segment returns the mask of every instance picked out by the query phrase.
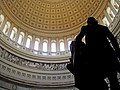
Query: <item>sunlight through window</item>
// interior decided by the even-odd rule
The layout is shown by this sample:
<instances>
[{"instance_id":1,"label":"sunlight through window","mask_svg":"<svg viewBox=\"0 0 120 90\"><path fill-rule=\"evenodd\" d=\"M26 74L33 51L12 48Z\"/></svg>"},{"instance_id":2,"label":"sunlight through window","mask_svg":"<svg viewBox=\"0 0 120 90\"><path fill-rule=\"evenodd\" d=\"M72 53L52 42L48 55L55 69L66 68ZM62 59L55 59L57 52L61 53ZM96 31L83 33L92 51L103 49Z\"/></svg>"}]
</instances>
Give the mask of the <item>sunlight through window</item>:
<instances>
[{"instance_id":1,"label":"sunlight through window","mask_svg":"<svg viewBox=\"0 0 120 90\"><path fill-rule=\"evenodd\" d=\"M56 44L57 43L53 42L51 44L51 52L56 52Z\"/></svg>"},{"instance_id":2,"label":"sunlight through window","mask_svg":"<svg viewBox=\"0 0 120 90\"><path fill-rule=\"evenodd\" d=\"M26 43L26 47L29 48L30 46L30 45L32 38L31 36L28 36Z\"/></svg>"},{"instance_id":3,"label":"sunlight through window","mask_svg":"<svg viewBox=\"0 0 120 90\"><path fill-rule=\"evenodd\" d=\"M60 51L65 51L64 42L62 42L64 41L60 42Z\"/></svg>"},{"instance_id":4,"label":"sunlight through window","mask_svg":"<svg viewBox=\"0 0 120 90\"><path fill-rule=\"evenodd\" d=\"M43 43L43 52L47 52L47 42L45 40Z\"/></svg>"}]
</instances>

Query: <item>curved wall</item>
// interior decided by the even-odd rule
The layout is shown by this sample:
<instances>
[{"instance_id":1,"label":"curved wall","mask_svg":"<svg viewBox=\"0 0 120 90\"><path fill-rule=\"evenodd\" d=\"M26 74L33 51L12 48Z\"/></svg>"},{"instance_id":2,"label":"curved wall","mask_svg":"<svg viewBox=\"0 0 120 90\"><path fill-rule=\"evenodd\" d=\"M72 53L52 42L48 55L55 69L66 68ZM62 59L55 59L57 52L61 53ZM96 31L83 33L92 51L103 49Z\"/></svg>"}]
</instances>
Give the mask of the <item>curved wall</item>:
<instances>
[{"instance_id":1,"label":"curved wall","mask_svg":"<svg viewBox=\"0 0 120 90\"><path fill-rule=\"evenodd\" d=\"M73 33L66 36L61 37L60 38L58 34L58 36L53 38L54 37L48 37L43 34L42 36L37 36L36 34L30 33L29 34L29 30L26 29L19 25L16 25L15 22L11 21L14 19L11 20L9 16L8 18L9 11L5 13L5 9L2 9L6 7L6 4L3 5L4 2L5 4L5 1L8 5L13 2L13 4L11 4L17 8L18 2L22 2L20 1L14 3L14 1L9 2L2 0L2 4L0 7L0 31L1 31L6 35L4 35L10 43L21 50L22 50L29 53L34 54L37 56L42 56L44 55L45 57L50 56L57 56L57 57L61 55L70 55L69 50L70 50L69 45L70 43L80 31L80 27L82 26L79 26L78 30L73 30L77 33ZM114 18L116 15L119 9L119 0L109 0L111 1L105 0L104 2L108 3L104 5L107 7L100 7L102 10L98 10L99 13L98 14L100 14L100 16L98 15L97 17L95 16L98 21L102 24L108 26L113 22ZM92 14L88 15L86 12L85 17L87 18L88 16L92 16L94 15L90 15ZM44 43L47 44L45 48L45 46ZM55 35L48 33L53 36ZM97 9L94 6L95 10ZM80 0L76 0L74 1L78 1ZM16 3L17 5L13 5ZM100 5L93 3L96 5ZM70 1L68 0L65 2ZM98 1L100 2L104 1L102 0L103 1ZM98 3L97 1L94 2ZM28 0L28 1L32 2L29 0ZM88 9L84 10L87 11L87 10ZM84 24L81 25L85 25L85 23ZM32 29L33 31L35 30L33 29ZM73 1L75 0L70 0ZM88 2L90 1L85 1ZM89 2L88 5L90 4ZM12 9L14 9L13 7ZM94 11L93 9L92 11ZM79 11L78 13L80 13ZM97 11L96 13L97 15ZM85 22L87 21L83 21ZM114 27L113 25L112 27ZM66 33L65 31L64 33ZM104 11L103 9L104 8ZM36 47L38 48L35 48Z\"/></svg>"},{"instance_id":2,"label":"curved wall","mask_svg":"<svg viewBox=\"0 0 120 90\"><path fill-rule=\"evenodd\" d=\"M52 56L45 56L33 55L33 53L27 51L26 53L25 50L21 50L21 49L16 47L16 43L10 40L10 38L3 34L4 33L0 31L0 80L0 89L3 90L76 90L78 89L74 88L74 78L73 76L66 68L67 63L69 63L70 51L69 54L64 55ZM120 9L114 18L114 20L110 23L109 28L111 31L116 37L119 43L120 43ZM118 1L119 3L119 0L115 0Z\"/></svg>"}]
</instances>

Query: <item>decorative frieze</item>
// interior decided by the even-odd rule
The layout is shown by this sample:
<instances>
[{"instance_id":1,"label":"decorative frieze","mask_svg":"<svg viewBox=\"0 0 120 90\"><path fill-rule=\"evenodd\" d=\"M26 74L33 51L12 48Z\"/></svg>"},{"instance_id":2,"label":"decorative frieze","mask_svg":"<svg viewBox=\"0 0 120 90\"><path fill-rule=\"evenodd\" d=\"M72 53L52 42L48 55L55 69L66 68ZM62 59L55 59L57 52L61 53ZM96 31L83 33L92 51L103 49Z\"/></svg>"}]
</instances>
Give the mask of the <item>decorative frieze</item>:
<instances>
[{"instance_id":1,"label":"decorative frieze","mask_svg":"<svg viewBox=\"0 0 120 90\"><path fill-rule=\"evenodd\" d=\"M46 71L56 71L67 70L66 66L68 64L66 63L46 63L31 61L27 60L23 58L17 56L7 51L1 47L0 48L0 57L15 64L25 67L35 69Z\"/></svg>"},{"instance_id":2,"label":"decorative frieze","mask_svg":"<svg viewBox=\"0 0 120 90\"><path fill-rule=\"evenodd\" d=\"M46 84L49 88L50 85L50 87L52 86L59 87L59 84L64 85L62 86L63 88L65 84L66 87L66 85L69 86L74 85L74 76L70 73L65 73L67 74L63 73L58 73L60 74L55 73L51 74L53 73L40 73L42 74L38 73L40 74L34 72L34 73L26 71L24 71L20 69L15 68L11 66L7 65L4 63L4 65L1 61L0 64L1 62L0 70L0 77L2 77L1 75L5 75L3 76L11 79L8 80L13 80L11 81L16 82L16 79L18 83L23 84L22 82L23 82L31 86L35 84L36 86L39 85L43 85L43 88ZM13 78L15 79L12 79Z\"/></svg>"},{"instance_id":3,"label":"decorative frieze","mask_svg":"<svg viewBox=\"0 0 120 90\"><path fill-rule=\"evenodd\" d=\"M35 87L37 88L33 87L23 86L21 84L21 86L14 83L12 83L0 80L0 90L79 90L73 86L69 87L62 88L64 87L60 88L61 87L57 88L39 88Z\"/></svg>"}]
</instances>

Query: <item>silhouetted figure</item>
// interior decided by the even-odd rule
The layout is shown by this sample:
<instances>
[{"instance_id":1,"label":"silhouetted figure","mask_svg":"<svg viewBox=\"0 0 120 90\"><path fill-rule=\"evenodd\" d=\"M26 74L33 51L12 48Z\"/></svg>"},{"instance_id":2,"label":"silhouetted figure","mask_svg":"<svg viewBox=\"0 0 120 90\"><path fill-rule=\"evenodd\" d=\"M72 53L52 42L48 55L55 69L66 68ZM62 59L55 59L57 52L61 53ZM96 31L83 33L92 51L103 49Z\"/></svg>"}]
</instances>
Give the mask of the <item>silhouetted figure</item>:
<instances>
[{"instance_id":1,"label":"silhouetted figure","mask_svg":"<svg viewBox=\"0 0 120 90\"><path fill-rule=\"evenodd\" d=\"M69 57L70 61L70 62L67 66L68 70L73 74L74 74L74 64L73 60L74 62L75 50L75 41L72 41L70 45L71 57L70 59Z\"/></svg>"},{"instance_id":2,"label":"silhouetted figure","mask_svg":"<svg viewBox=\"0 0 120 90\"><path fill-rule=\"evenodd\" d=\"M73 68L75 79L75 86L81 90L107 90L106 87L104 80L105 77L108 77L110 81L110 86L111 90L120 90L120 88L117 77L117 71L120 71L120 68L118 60L119 50L119 46L116 39L115 38L106 26L99 25L96 19L92 17L89 17L87 21L87 23L88 25L82 27L81 30L81 31L75 40L75 53L73 61L74 63ZM82 39L85 35L85 45L82 41Z\"/></svg>"},{"instance_id":3,"label":"silhouetted figure","mask_svg":"<svg viewBox=\"0 0 120 90\"><path fill-rule=\"evenodd\" d=\"M71 56L70 61L70 62L67 66L68 70L74 75L75 79L75 85L78 89L79 87L79 85L81 80L80 79L80 75L82 75L81 72L82 74L83 60L84 58L85 60L85 56L86 48L85 43L80 41L72 41L70 45Z\"/></svg>"}]
</instances>

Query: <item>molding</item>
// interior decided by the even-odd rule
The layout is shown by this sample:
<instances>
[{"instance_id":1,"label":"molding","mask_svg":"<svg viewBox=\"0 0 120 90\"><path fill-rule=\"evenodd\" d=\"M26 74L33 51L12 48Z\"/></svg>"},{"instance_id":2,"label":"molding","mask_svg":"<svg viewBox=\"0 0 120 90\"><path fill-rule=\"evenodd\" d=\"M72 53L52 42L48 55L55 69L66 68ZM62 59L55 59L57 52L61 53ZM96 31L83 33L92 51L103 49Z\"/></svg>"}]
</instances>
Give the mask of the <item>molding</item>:
<instances>
[{"instance_id":1,"label":"molding","mask_svg":"<svg viewBox=\"0 0 120 90\"><path fill-rule=\"evenodd\" d=\"M11 81L13 82L27 85L41 87L47 87L45 86L50 87L61 87L70 86L74 85L74 79L72 74L70 73L66 74L68 73L65 74L65 73L58 74L58 73L55 74L54 72L53 74L49 72L50 73L44 74L46 73L41 74L39 70L39 73L31 72L27 71L17 68L16 68L5 63L0 61L0 77L6 78Z\"/></svg>"},{"instance_id":2,"label":"molding","mask_svg":"<svg viewBox=\"0 0 120 90\"><path fill-rule=\"evenodd\" d=\"M10 40L10 38L6 36L0 31L1 32L0 35L0 43L1 41L0 46L4 48L10 52L18 56L23 57L29 60L33 61L51 63L58 63L65 62L69 62L70 55L62 55L50 56L36 55L32 53L28 52L25 50L24 49L22 50L16 47L18 46L14 45L16 44L14 41ZM69 51L68 53L70 53Z\"/></svg>"}]
</instances>

